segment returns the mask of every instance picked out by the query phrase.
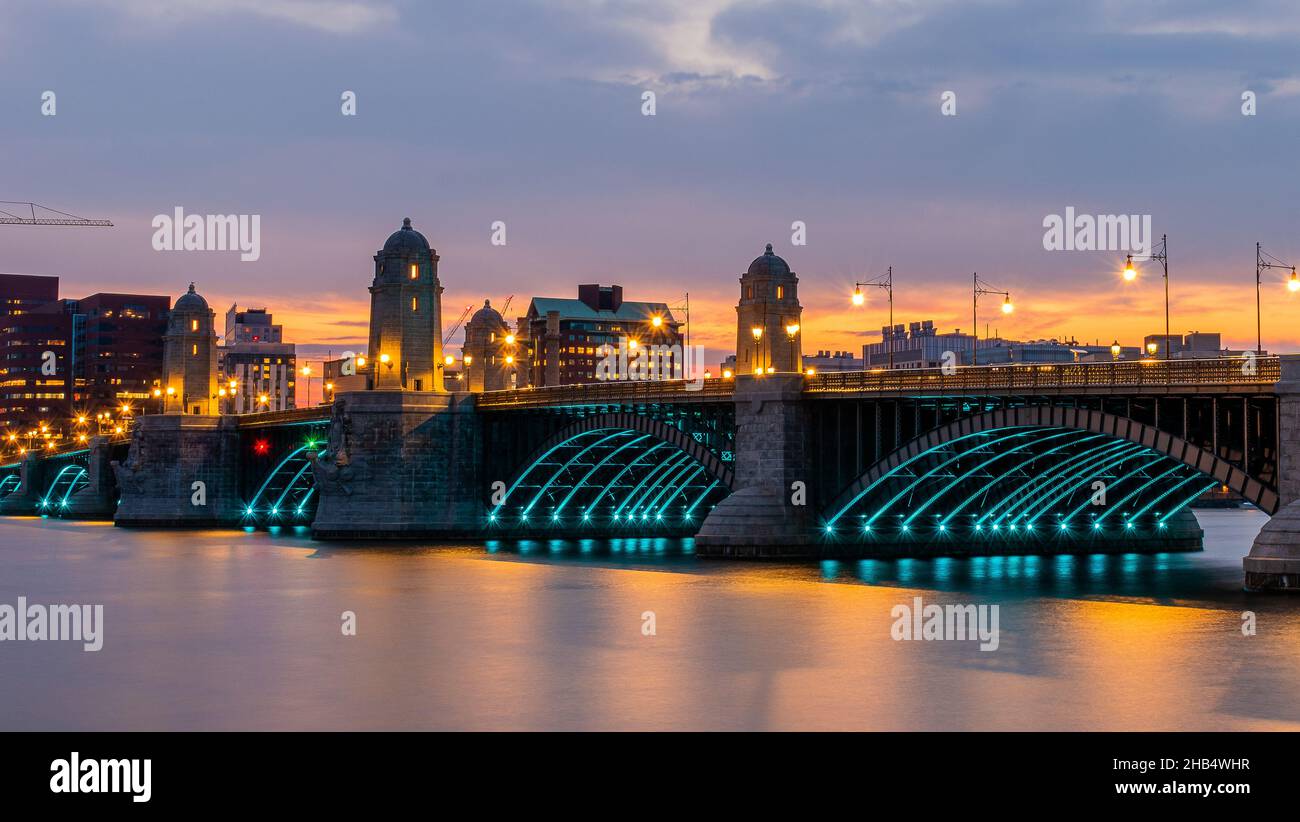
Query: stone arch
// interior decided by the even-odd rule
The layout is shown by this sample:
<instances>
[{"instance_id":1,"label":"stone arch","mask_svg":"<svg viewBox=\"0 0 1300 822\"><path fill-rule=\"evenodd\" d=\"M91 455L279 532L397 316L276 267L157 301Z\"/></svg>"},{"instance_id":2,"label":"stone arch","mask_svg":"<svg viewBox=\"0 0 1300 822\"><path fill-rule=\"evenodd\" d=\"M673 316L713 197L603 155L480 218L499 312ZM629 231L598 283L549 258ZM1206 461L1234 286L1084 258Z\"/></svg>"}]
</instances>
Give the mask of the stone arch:
<instances>
[{"instance_id":1,"label":"stone arch","mask_svg":"<svg viewBox=\"0 0 1300 822\"><path fill-rule=\"evenodd\" d=\"M833 524L885 477L916 458L948 442L983 432L1015 428L1074 429L1096 433L1142 446L1191 468L1227 487L1270 515L1277 512L1280 502L1277 491L1249 475L1242 469L1183 439L1149 425L1124 417L1100 411L1065 407L1037 406L996 410L960 419L934 429L903 445L873 465L840 493L825 510L826 522Z\"/></svg>"},{"instance_id":2,"label":"stone arch","mask_svg":"<svg viewBox=\"0 0 1300 822\"><path fill-rule=\"evenodd\" d=\"M729 493L734 483L733 469L694 437L667 423L634 413L605 413L582 418L551 436L519 467L499 500L490 508L489 523L534 527L549 521L559 528L575 522L586 525L597 505L616 495L612 490L625 491L621 501L603 514L610 522L632 522L632 515L641 510L643 520L654 510L659 520L671 502L681 501L682 517L673 524L694 523L700 518L695 510L705 501ZM550 518L538 517L539 507L550 514ZM634 499L637 503L624 510Z\"/></svg>"}]
</instances>

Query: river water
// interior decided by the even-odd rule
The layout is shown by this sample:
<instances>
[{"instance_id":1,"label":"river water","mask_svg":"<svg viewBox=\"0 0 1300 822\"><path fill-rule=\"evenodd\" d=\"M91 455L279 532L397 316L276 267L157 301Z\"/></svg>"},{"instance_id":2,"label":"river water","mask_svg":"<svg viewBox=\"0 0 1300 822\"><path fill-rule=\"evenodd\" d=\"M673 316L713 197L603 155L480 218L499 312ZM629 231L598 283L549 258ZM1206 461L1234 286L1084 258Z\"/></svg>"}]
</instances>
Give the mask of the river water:
<instances>
[{"instance_id":1,"label":"river water","mask_svg":"<svg viewBox=\"0 0 1300 822\"><path fill-rule=\"evenodd\" d=\"M14 518L0 519L0 603L103 604L103 649L88 653L76 642L0 641L0 729L1300 729L1300 597L1243 594L1240 561L1265 518L1253 510L1198 511L1207 536L1205 552L1146 556L1025 557L765 564L694 559L689 541L663 540L441 546L313 544L303 533L135 531L100 523ZM892 608L922 603L998 605L998 649L982 652L977 641L897 641ZM1255 636L1242 635L1243 611L1255 613ZM345 610L355 614L355 636L342 633Z\"/></svg>"}]
</instances>

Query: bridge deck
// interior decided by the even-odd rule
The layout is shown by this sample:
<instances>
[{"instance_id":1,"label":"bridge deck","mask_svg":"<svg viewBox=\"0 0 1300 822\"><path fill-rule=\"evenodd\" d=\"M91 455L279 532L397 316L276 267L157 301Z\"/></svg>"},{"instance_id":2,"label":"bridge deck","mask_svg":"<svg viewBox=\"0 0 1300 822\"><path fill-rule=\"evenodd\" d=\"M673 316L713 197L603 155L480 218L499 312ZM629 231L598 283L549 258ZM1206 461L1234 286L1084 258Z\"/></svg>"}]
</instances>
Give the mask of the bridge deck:
<instances>
[{"instance_id":1,"label":"bridge deck","mask_svg":"<svg viewBox=\"0 0 1300 822\"><path fill-rule=\"evenodd\" d=\"M814 398L836 398L848 395L883 396L1010 394L1155 394L1272 393L1281 373L1279 357L1266 356L1248 360L1240 357L1191 360L1148 360L1090 363L1029 364L959 367L946 373L944 369L886 370L823 373L807 376L804 393ZM703 403L725 401L733 397L735 381L731 379L714 378L697 381L617 381L493 391L478 395L477 406L485 411L584 405L630 405L648 403ZM240 415L240 428L281 426L325 421L331 416L329 406Z\"/></svg>"}]
</instances>

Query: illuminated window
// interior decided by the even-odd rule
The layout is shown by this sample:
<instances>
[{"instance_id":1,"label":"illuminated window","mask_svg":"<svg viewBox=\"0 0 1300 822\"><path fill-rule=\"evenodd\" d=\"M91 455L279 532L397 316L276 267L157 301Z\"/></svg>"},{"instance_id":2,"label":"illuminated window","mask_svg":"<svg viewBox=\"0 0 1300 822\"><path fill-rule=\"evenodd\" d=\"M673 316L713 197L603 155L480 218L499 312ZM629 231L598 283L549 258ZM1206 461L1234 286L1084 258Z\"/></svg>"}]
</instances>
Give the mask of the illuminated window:
<instances>
[{"instance_id":1,"label":"illuminated window","mask_svg":"<svg viewBox=\"0 0 1300 822\"><path fill-rule=\"evenodd\" d=\"M418 264L410 264L410 279L414 280L418 279L419 273L419 268Z\"/></svg>"},{"instance_id":2,"label":"illuminated window","mask_svg":"<svg viewBox=\"0 0 1300 822\"><path fill-rule=\"evenodd\" d=\"M418 301L416 297L411 297L411 308L412 312L418 311Z\"/></svg>"},{"instance_id":3,"label":"illuminated window","mask_svg":"<svg viewBox=\"0 0 1300 822\"><path fill-rule=\"evenodd\" d=\"M193 356L197 356L197 344L193 344L192 347L192 354Z\"/></svg>"},{"instance_id":4,"label":"illuminated window","mask_svg":"<svg viewBox=\"0 0 1300 822\"><path fill-rule=\"evenodd\" d=\"M199 322L196 318L191 321L191 331L199 331Z\"/></svg>"},{"instance_id":5,"label":"illuminated window","mask_svg":"<svg viewBox=\"0 0 1300 822\"><path fill-rule=\"evenodd\" d=\"M783 299L784 294L784 290L783 286L779 285L776 288L776 299Z\"/></svg>"}]
</instances>

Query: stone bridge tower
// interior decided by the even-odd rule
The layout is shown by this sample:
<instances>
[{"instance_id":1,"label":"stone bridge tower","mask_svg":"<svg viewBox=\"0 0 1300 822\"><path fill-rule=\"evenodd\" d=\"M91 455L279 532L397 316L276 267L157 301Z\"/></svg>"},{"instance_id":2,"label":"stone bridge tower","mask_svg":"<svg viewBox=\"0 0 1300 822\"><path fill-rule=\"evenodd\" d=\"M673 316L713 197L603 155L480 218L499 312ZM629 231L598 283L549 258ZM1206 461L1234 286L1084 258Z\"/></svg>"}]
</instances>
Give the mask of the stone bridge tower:
<instances>
[{"instance_id":1,"label":"stone bridge tower","mask_svg":"<svg viewBox=\"0 0 1300 822\"><path fill-rule=\"evenodd\" d=\"M187 292L178 299L171 311L164 340L164 373L162 385L165 414L207 415L219 413L217 393L217 356L214 314L203 297L197 293L192 282Z\"/></svg>"},{"instance_id":2,"label":"stone bridge tower","mask_svg":"<svg viewBox=\"0 0 1300 822\"><path fill-rule=\"evenodd\" d=\"M740 279L741 292L737 310L737 374L778 373L802 373L801 344L801 309L797 294L798 279L785 260L775 254L769 242L764 253L754 260Z\"/></svg>"},{"instance_id":3,"label":"stone bridge tower","mask_svg":"<svg viewBox=\"0 0 1300 822\"><path fill-rule=\"evenodd\" d=\"M431 392L442 392L441 288L437 270L439 257L422 234L414 229L409 217L404 219L402 228L392 234L374 257L375 271L373 282L369 289L371 295L368 364L373 373L373 388Z\"/></svg>"}]
</instances>

